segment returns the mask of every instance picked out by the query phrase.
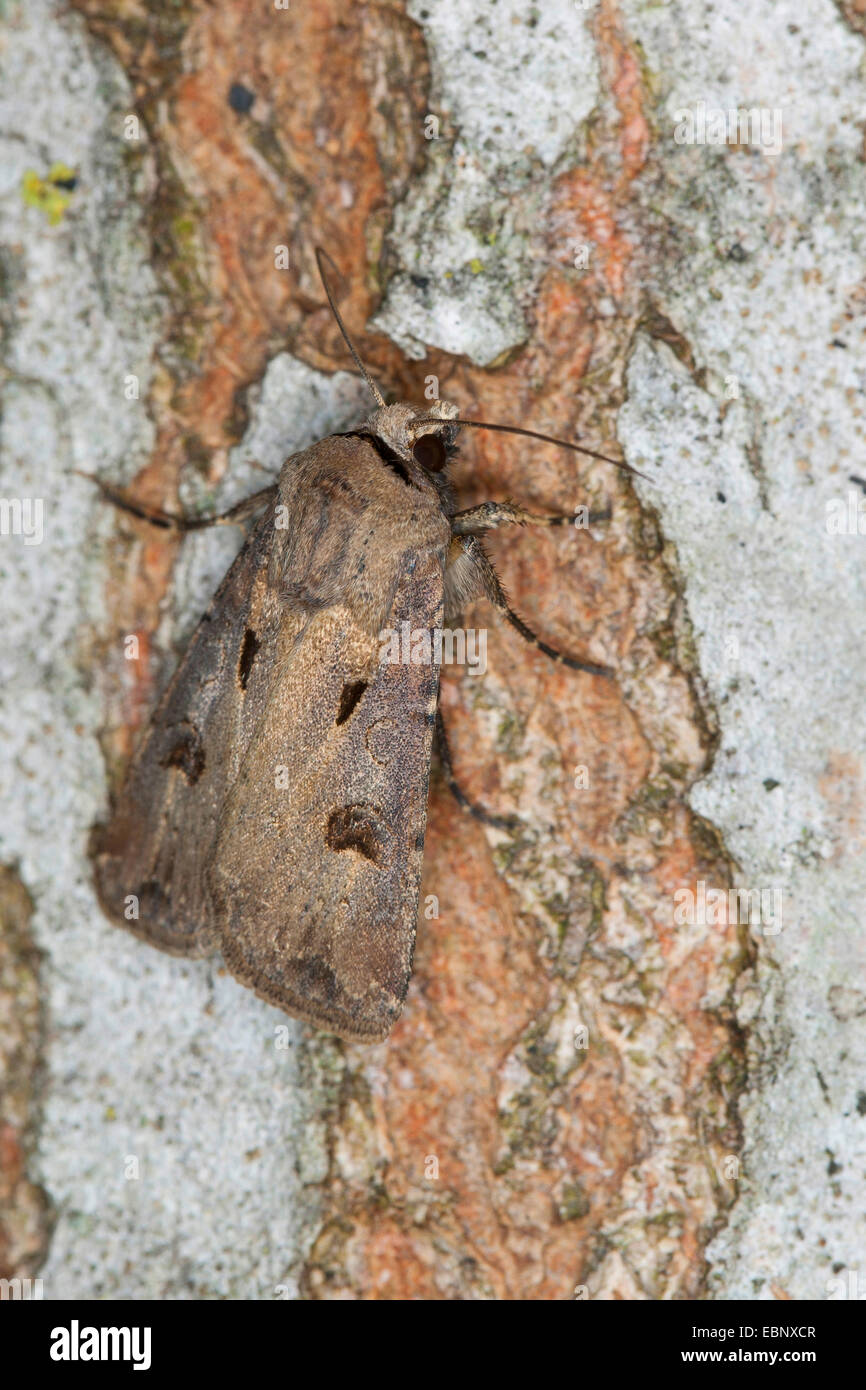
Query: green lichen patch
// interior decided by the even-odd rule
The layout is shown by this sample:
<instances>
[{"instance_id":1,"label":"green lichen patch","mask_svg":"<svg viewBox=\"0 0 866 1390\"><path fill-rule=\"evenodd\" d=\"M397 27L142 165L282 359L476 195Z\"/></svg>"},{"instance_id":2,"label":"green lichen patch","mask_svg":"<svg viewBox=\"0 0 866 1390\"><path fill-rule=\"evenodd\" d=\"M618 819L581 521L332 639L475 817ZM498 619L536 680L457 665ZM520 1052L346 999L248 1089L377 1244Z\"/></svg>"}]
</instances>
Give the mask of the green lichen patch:
<instances>
[{"instance_id":1,"label":"green lichen patch","mask_svg":"<svg viewBox=\"0 0 866 1390\"><path fill-rule=\"evenodd\" d=\"M54 162L46 175L41 175L32 169L27 169L22 176L21 187L21 195L25 204L36 209L44 215L50 225L55 226L60 223L66 210L70 204L77 181L76 172L63 162Z\"/></svg>"}]
</instances>

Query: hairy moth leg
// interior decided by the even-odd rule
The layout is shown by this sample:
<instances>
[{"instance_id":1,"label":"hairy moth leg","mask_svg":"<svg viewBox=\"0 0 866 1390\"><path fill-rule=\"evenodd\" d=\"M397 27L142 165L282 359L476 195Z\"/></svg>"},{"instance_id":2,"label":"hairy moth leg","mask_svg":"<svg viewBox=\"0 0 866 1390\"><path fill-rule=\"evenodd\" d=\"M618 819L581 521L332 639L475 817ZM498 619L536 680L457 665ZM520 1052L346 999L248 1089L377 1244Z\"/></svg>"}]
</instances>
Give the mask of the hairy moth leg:
<instances>
[{"instance_id":1,"label":"hairy moth leg","mask_svg":"<svg viewBox=\"0 0 866 1390\"><path fill-rule=\"evenodd\" d=\"M527 625L511 607L492 562L484 550L479 539L474 536L463 536L459 540L464 565L468 565L476 584L475 593L471 593L471 587L462 574L460 588L463 595L478 596L478 588L526 641L540 650L551 659L562 663L573 669L608 678L613 677L613 671L607 666L568 656L544 641ZM456 572L460 563L460 559L452 562Z\"/></svg>"},{"instance_id":2,"label":"hairy moth leg","mask_svg":"<svg viewBox=\"0 0 866 1390\"><path fill-rule=\"evenodd\" d=\"M215 525L227 525L240 523L261 510L276 494L276 485L272 484L235 504L224 512L205 517L188 517L163 510L138 501L125 490L105 482L94 475L78 470L74 470L81 476L86 478L97 486L105 499L121 510L162 529L172 529L184 532L202 529Z\"/></svg>"},{"instance_id":3,"label":"hairy moth leg","mask_svg":"<svg viewBox=\"0 0 866 1390\"><path fill-rule=\"evenodd\" d=\"M454 773L449 744L440 705L436 712L435 728L436 742L445 781L461 808L481 823L499 829L512 830L521 826L518 817L495 815L471 800L463 791Z\"/></svg>"},{"instance_id":4,"label":"hairy moth leg","mask_svg":"<svg viewBox=\"0 0 866 1390\"><path fill-rule=\"evenodd\" d=\"M526 525L558 526L573 523L574 517L566 515L542 516L529 512L515 503L488 501L458 513L452 518L452 534L456 536L471 535L480 535L487 531L511 524ZM612 510L608 507L588 514L588 523L593 524L610 519Z\"/></svg>"}]
</instances>

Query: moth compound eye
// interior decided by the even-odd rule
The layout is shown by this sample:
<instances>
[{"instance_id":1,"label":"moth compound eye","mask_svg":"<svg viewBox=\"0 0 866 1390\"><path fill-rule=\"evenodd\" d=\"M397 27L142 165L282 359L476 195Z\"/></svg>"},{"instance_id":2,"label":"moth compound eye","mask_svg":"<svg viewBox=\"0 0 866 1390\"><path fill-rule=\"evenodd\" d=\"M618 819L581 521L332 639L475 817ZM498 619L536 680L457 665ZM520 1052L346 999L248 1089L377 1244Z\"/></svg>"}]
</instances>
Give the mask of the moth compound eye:
<instances>
[{"instance_id":1,"label":"moth compound eye","mask_svg":"<svg viewBox=\"0 0 866 1390\"><path fill-rule=\"evenodd\" d=\"M447 460L447 452L444 442L440 436L435 434L424 434L413 444L413 454L415 461L427 471L436 472L443 470Z\"/></svg>"}]
</instances>

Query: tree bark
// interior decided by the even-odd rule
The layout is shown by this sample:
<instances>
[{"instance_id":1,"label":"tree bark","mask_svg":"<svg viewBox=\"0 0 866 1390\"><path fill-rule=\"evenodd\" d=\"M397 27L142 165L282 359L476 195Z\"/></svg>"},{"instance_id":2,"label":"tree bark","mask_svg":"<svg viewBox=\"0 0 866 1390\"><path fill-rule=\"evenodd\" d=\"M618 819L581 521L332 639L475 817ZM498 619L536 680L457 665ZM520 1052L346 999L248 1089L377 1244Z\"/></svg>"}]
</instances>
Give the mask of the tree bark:
<instances>
[{"instance_id":1,"label":"tree bark","mask_svg":"<svg viewBox=\"0 0 866 1390\"><path fill-rule=\"evenodd\" d=\"M862 1249L864 1056L862 555L866 490L856 449L862 389L862 13L856 3L802 0L795 20L774 4L554 0L540 7L466 0L295 5L8 0L2 14L3 496L45 501L41 544L10 528L0 538L6 652L0 732L13 965L0 976L8 1088L0 1102L6 1180L0 1186L0 1273L42 1274L47 1297L621 1299L827 1297ZM288 454L368 413L314 269L319 244L341 269L341 308L365 363L394 399L456 401L462 415L527 427L621 454L645 480L546 444L465 430L454 478L461 507L507 498L579 524L491 535L489 549L518 613L552 646L613 668L610 681L551 663L479 601L464 622L489 631L486 675L445 668L441 698L457 775L471 798L520 821L519 832L486 829L465 815L433 772L415 973L402 1019L382 1046L350 1046L291 1022L238 987L216 961L173 962L106 924L93 896L87 846L156 699L239 541L222 530L178 538L108 509L74 469L96 473L158 506L220 509L264 484ZM751 893L758 921L729 906L728 889ZM582 527L582 506L610 517Z\"/></svg>"}]
</instances>

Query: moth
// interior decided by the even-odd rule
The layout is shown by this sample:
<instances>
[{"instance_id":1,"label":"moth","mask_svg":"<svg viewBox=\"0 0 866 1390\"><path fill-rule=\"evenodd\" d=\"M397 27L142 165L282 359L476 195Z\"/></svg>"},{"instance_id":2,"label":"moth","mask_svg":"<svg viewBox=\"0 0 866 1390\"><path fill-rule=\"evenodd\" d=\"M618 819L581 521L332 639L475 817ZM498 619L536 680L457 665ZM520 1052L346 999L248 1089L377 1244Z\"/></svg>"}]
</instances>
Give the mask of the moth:
<instances>
[{"instance_id":1,"label":"moth","mask_svg":"<svg viewBox=\"0 0 866 1390\"><path fill-rule=\"evenodd\" d=\"M459 419L455 405L387 404L350 341L325 273L325 254L316 252L325 293L343 337L376 402L372 413L355 430L329 436L285 460L276 483L211 522L255 518L242 548L202 618L151 720L107 824L95 829L93 851L98 898L109 918L165 952L192 958L219 951L235 978L284 1012L351 1041L385 1040L401 1012L411 973L418 911L432 745L436 737L445 777L465 810L497 826L511 824L470 803L455 780L438 701L439 667L381 660L381 632L440 628L455 623L466 601L484 595L527 641L578 671L607 678L608 667L563 655L536 636L511 608L481 539L487 530L510 524L556 525L570 518L537 516L514 504L491 501L459 512L449 478L460 427L499 429L549 441L636 471L593 450L517 427ZM141 506L121 490L94 479L113 503L165 527L205 524Z\"/></svg>"}]
</instances>

